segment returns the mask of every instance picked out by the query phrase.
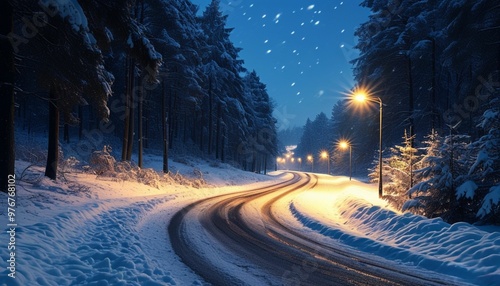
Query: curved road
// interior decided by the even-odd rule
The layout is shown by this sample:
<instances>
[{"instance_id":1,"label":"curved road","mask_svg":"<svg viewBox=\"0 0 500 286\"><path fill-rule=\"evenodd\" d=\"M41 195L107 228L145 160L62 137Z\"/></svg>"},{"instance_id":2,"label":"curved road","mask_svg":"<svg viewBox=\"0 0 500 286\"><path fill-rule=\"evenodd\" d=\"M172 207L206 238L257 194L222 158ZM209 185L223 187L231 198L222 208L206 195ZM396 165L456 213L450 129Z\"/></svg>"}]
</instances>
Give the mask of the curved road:
<instances>
[{"instance_id":1,"label":"curved road","mask_svg":"<svg viewBox=\"0 0 500 286\"><path fill-rule=\"evenodd\" d=\"M348 252L342 249L323 245L288 226L272 208L276 205L285 202L285 197L311 189L322 182L314 174L292 173L292 178L280 183L261 188L203 199L187 206L174 215L169 225L168 230L173 248L181 260L207 281L215 285L448 285L447 281L440 281L436 278L421 277ZM251 217L244 217L247 213L252 213Z\"/></svg>"}]
</instances>

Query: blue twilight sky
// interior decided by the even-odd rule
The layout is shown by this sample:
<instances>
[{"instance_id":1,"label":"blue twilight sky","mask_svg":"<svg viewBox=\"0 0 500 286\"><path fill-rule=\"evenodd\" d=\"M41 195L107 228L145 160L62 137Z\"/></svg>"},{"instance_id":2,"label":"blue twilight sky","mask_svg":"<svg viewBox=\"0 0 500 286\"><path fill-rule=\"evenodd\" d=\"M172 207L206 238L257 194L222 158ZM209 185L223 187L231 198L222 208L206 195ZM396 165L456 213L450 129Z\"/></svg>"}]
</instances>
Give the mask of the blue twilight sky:
<instances>
[{"instance_id":1,"label":"blue twilight sky","mask_svg":"<svg viewBox=\"0 0 500 286\"><path fill-rule=\"evenodd\" d=\"M357 52L353 47L357 41L354 32L359 25L368 20L369 10L359 6L360 0L355 1L351 0L286 0L221 0L221 10L228 15L228 27L234 28L231 38L236 47L244 48L239 57L245 61L244 66L249 70L255 70L263 83L267 85L267 91L276 104L274 115L278 121L278 129L304 125L307 118L314 119L317 114L324 111L329 118L333 105L341 98L342 94L355 85L352 76L352 65L348 62L357 56ZM193 4L200 5L200 14L212 0L192 0Z\"/></svg>"}]
</instances>

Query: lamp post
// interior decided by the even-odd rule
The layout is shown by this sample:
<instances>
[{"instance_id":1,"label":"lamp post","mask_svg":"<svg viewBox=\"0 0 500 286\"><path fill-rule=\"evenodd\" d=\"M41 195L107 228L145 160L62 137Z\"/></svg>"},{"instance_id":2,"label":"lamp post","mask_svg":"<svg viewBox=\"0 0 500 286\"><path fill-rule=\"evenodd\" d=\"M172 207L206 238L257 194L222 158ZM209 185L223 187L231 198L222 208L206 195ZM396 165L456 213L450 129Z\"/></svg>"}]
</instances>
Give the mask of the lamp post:
<instances>
[{"instance_id":1,"label":"lamp post","mask_svg":"<svg viewBox=\"0 0 500 286\"><path fill-rule=\"evenodd\" d=\"M299 163L299 170L302 171L302 158L299 158L297 159Z\"/></svg>"},{"instance_id":2,"label":"lamp post","mask_svg":"<svg viewBox=\"0 0 500 286\"><path fill-rule=\"evenodd\" d=\"M350 182L352 179L352 146L350 143L350 142L344 140L339 142L339 146L340 148L346 150L348 147L349 149L349 164Z\"/></svg>"},{"instance_id":3,"label":"lamp post","mask_svg":"<svg viewBox=\"0 0 500 286\"><path fill-rule=\"evenodd\" d=\"M315 171L314 170L314 159L312 155L308 155L307 158L309 162L310 160L311 164L311 172Z\"/></svg>"},{"instance_id":4,"label":"lamp post","mask_svg":"<svg viewBox=\"0 0 500 286\"><path fill-rule=\"evenodd\" d=\"M379 180L378 185L379 193L379 197L382 197L383 193L382 176L382 132L383 120L382 122L383 114L383 105L382 101L380 97L373 98L369 98L366 94L366 93L362 91L359 91L354 94L353 98L357 101L362 103L367 101L379 103L379 116L380 114L379 121Z\"/></svg>"},{"instance_id":5,"label":"lamp post","mask_svg":"<svg viewBox=\"0 0 500 286\"><path fill-rule=\"evenodd\" d=\"M322 158L327 160L328 171L328 175L330 175L330 160L329 155L327 151L323 151L322 150L321 155Z\"/></svg>"}]
</instances>

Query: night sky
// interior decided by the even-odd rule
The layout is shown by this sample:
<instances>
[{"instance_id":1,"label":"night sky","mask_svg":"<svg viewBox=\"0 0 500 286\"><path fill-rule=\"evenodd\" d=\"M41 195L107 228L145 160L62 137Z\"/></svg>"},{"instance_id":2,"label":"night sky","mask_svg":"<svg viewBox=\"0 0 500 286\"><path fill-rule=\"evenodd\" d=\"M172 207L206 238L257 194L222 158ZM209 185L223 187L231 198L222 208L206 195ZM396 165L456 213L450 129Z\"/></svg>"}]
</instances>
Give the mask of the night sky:
<instances>
[{"instance_id":1,"label":"night sky","mask_svg":"<svg viewBox=\"0 0 500 286\"><path fill-rule=\"evenodd\" d=\"M236 47L244 48L239 57L244 60L246 69L256 71L276 104L274 115L278 121L278 129L304 125L307 118L314 119L317 114L324 111L330 118L333 105L354 85L352 74L352 65L348 62L357 56L357 52L353 47L357 42L354 32L357 27L368 19L369 10L358 6L361 1L336 1L322 0L314 1L294 0L280 1L276 0L236 1L221 0L221 10L228 15L228 27L234 28L231 38ZM200 5L200 14L211 0L192 0L193 4Z\"/></svg>"}]
</instances>

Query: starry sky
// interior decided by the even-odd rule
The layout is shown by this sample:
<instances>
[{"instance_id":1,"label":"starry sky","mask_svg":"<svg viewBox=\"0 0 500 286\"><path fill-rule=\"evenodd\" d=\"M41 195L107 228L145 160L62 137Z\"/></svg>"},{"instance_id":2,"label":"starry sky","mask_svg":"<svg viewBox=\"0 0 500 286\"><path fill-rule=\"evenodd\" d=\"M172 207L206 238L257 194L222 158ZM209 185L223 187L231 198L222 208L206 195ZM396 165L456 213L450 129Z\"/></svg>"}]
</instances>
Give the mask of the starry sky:
<instances>
[{"instance_id":1,"label":"starry sky","mask_svg":"<svg viewBox=\"0 0 500 286\"><path fill-rule=\"evenodd\" d=\"M368 21L369 10L359 6L360 0L249 0L221 0L221 11L228 16L228 27L234 28L230 38L236 46L242 48L239 57L245 61L244 66L249 70L255 70L267 88L268 93L275 103L275 115L278 129L285 129L296 126L303 126L308 118L312 120L322 111L330 118L333 105L354 85L352 74L352 65L348 62L357 57L357 51L353 48L357 41L353 31L362 23ZM191 0L200 7L199 14L212 1L208 0Z\"/></svg>"}]
</instances>

